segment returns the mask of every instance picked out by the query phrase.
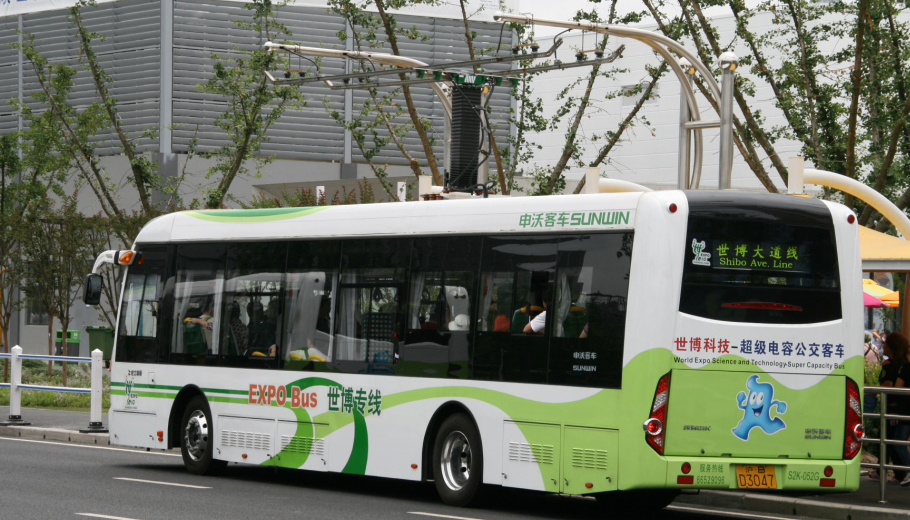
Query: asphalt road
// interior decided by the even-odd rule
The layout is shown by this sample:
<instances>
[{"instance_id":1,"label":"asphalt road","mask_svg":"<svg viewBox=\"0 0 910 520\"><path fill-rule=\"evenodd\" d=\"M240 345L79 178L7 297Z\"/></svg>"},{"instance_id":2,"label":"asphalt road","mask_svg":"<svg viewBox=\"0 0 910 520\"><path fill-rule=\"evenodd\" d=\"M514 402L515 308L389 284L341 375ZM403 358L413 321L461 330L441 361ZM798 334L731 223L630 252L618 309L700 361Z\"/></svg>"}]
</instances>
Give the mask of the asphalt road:
<instances>
[{"instance_id":1,"label":"asphalt road","mask_svg":"<svg viewBox=\"0 0 910 520\"><path fill-rule=\"evenodd\" d=\"M435 519L472 520L637 518L641 515L604 514L592 499L507 491L496 493L483 508L462 509L449 507L439 501L431 484L236 465L229 466L222 475L215 477L193 476L184 470L179 454L0 437L0 518L23 520L81 519L148 520L200 520L301 519L340 520L346 519L407 520ZM697 506L673 505L658 516L671 520L689 520L711 516L723 518L774 520L792 517L705 509Z\"/></svg>"}]
</instances>

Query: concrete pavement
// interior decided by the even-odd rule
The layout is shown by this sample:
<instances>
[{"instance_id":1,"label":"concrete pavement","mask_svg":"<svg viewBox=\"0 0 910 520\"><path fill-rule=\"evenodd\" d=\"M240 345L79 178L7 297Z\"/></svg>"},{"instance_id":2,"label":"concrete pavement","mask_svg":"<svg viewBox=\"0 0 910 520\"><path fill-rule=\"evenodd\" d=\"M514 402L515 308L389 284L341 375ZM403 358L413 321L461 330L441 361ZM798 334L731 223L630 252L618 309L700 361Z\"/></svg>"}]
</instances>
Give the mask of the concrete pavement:
<instances>
[{"instance_id":1,"label":"concrete pavement","mask_svg":"<svg viewBox=\"0 0 910 520\"><path fill-rule=\"evenodd\" d=\"M863 476L859 490L850 493L832 494L802 495L730 491L703 491L697 494L681 495L673 504L682 507L700 505L734 510L835 520L910 520L910 488L902 488L895 484L886 484L886 503L879 503L880 483ZM0 426L0 436L53 441L100 445L110 445L108 434L90 433L80 433L79 429L86 429L89 424L89 413L29 408L22 408L22 420L32 423L28 426ZM9 416L9 407L0 406L0 422ZM107 428L107 414L102 417L102 424Z\"/></svg>"}]
</instances>

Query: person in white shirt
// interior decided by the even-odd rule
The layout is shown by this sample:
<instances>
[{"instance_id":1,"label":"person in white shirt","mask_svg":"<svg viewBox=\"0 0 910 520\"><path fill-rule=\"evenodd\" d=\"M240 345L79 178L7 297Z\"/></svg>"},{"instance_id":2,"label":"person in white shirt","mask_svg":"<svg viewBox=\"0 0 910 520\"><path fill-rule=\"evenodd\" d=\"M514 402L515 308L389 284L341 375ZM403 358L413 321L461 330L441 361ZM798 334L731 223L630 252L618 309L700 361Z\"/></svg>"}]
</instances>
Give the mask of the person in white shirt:
<instances>
[{"instance_id":1,"label":"person in white shirt","mask_svg":"<svg viewBox=\"0 0 910 520\"><path fill-rule=\"evenodd\" d=\"M523 332L527 334L542 334L545 328L547 303L546 298L542 301L544 309L545 310L536 316L524 327Z\"/></svg>"}]
</instances>

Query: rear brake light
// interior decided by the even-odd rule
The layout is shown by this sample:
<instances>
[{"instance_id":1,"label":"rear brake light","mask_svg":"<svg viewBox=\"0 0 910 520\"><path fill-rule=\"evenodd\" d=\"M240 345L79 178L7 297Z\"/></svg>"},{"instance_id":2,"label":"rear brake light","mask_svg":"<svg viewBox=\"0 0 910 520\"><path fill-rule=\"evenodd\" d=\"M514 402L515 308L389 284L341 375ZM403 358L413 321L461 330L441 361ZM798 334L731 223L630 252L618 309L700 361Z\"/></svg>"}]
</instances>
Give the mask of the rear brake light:
<instances>
[{"instance_id":1,"label":"rear brake light","mask_svg":"<svg viewBox=\"0 0 910 520\"><path fill-rule=\"evenodd\" d=\"M770 302L730 302L721 304L722 308L744 309L757 310L768 310L791 311L802 312L802 307L796 305Z\"/></svg>"},{"instance_id":2,"label":"rear brake light","mask_svg":"<svg viewBox=\"0 0 910 520\"><path fill-rule=\"evenodd\" d=\"M643 427L646 434L646 442L659 454L664 454L664 445L666 430L666 424L670 377L670 372L661 377L657 384L649 418L644 422Z\"/></svg>"},{"instance_id":3,"label":"rear brake light","mask_svg":"<svg viewBox=\"0 0 910 520\"><path fill-rule=\"evenodd\" d=\"M843 459L852 459L859 453L861 445L861 440L864 435L864 429L862 423L862 415L860 405L860 399L858 385L851 379L846 377L846 406Z\"/></svg>"}]
</instances>

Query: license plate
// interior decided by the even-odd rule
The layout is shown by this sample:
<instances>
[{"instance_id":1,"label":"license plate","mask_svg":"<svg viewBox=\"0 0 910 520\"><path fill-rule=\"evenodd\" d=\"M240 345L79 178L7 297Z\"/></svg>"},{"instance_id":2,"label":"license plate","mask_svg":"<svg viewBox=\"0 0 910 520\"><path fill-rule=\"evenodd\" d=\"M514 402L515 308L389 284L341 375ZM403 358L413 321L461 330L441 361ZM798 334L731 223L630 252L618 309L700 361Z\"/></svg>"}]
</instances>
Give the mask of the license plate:
<instances>
[{"instance_id":1,"label":"license plate","mask_svg":"<svg viewBox=\"0 0 910 520\"><path fill-rule=\"evenodd\" d=\"M777 489L774 466L768 465L736 465L735 469L738 488L743 489Z\"/></svg>"}]
</instances>

